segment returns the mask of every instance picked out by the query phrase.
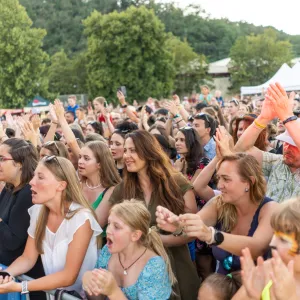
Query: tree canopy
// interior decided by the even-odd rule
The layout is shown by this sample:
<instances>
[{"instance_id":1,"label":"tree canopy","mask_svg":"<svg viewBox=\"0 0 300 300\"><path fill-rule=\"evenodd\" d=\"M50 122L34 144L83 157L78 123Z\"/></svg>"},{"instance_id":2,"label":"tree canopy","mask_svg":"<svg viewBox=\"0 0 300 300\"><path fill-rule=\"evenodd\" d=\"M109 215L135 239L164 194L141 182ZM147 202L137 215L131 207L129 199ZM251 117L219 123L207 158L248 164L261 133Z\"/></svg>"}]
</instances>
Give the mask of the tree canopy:
<instances>
[{"instance_id":1,"label":"tree canopy","mask_svg":"<svg viewBox=\"0 0 300 300\"><path fill-rule=\"evenodd\" d=\"M233 90L238 91L241 85L257 85L262 83L276 72L283 63L288 63L292 58L292 46L290 42L286 41L280 41L275 31L268 29L263 34L257 35L252 35L244 37L240 37L235 43L231 50L230 54L232 66L230 70Z\"/></svg>"},{"instance_id":2,"label":"tree canopy","mask_svg":"<svg viewBox=\"0 0 300 300\"><path fill-rule=\"evenodd\" d=\"M43 39L46 34L45 30L31 27L32 23L27 14L23 6L21 6L17 0L0 0L0 32L1 36L0 43L0 59L1 63L0 70L0 103L2 107L23 107L29 99L39 92L45 95L47 88L47 79L42 75L49 56L41 49Z\"/></svg>"},{"instance_id":3,"label":"tree canopy","mask_svg":"<svg viewBox=\"0 0 300 300\"><path fill-rule=\"evenodd\" d=\"M119 13L115 11L109 14L105 15L95 11L84 21L85 31L88 37L88 62L87 66L89 95L94 97L101 95L115 99L118 86L126 85L129 98L137 97L137 100L143 100L150 96L157 97L169 95L173 87L173 82L175 74L172 59L172 53L168 50L166 42L168 37L164 30L164 26L161 22L154 14L154 12L143 7L136 8L132 6L125 11Z\"/></svg>"}]
</instances>

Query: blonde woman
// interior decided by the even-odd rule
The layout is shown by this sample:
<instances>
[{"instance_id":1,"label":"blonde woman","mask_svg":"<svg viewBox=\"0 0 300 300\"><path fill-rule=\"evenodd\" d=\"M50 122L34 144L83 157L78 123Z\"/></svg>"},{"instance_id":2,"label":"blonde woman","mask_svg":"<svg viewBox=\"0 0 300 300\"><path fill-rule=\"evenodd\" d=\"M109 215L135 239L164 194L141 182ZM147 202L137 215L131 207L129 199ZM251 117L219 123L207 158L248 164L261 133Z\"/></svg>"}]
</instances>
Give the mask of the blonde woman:
<instances>
[{"instance_id":1,"label":"blonde woman","mask_svg":"<svg viewBox=\"0 0 300 300\"><path fill-rule=\"evenodd\" d=\"M109 148L105 143L99 141L87 142L80 151L78 165L78 173L81 178L81 184L83 193L85 197L89 202L93 209L95 210L99 224L103 227L107 224L108 215L110 206L108 201L116 185L118 185L121 181L114 159Z\"/></svg>"},{"instance_id":2,"label":"blonde woman","mask_svg":"<svg viewBox=\"0 0 300 300\"><path fill-rule=\"evenodd\" d=\"M97 262L95 270L86 272L83 278L83 287L87 294L89 299L102 299L100 295L105 295L111 300L135 300L139 299L148 300L165 300L169 299L172 289L171 287L175 280L167 253L166 253L159 235L154 229L149 229L151 219L151 215L143 203L134 200L126 201L116 205L111 209L109 217L109 224L107 230L107 244L102 250Z\"/></svg>"},{"instance_id":3,"label":"blonde woman","mask_svg":"<svg viewBox=\"0 0 300 300\"><path fill-rule=\"evenodd\" d=\"M214 257L219 262L217 272L223 274L227 274L240 269L240 262L239 257L243 248L249 247L254 257L266 254L270 242L272 237L272 229L270 225L270 218L277 204L272 199L265 197L266 185L260 166L254 157L241 153L223 157L217 165L218 188L222 194L210 200L197 214L185 214L178 217L166 208L159 206L156 211L157 221L160 228L167 231L174 232L178 235L186 234L190 237L196 237L200 240L212 245Z\"/></svg>"},{"instance_id":4,"label":"blonde woman","mask_svg":"<svg viewBox=\"0 0 300 300\"><path fill-rule=\"evenodd\" d=\"M35 264L39 256L41 256L46 276L29 282L24 281L20 283L13 281L0 285L0 293L15 292L21 292L25 294L31 291L50 290L63 287L68 290L81 292L81 279L84 273L94 267L97 259L97 242L96 238L102 231L96 220L95 216L88 203L82 194L75 170L71 162L64 158L52 156L43 158L39 163L35 171L34 176L30 183L32 194L32 200L35 205L29 209L30 221L27 242L24 253L5 270L12 276L23 274L29 271ZM7 276L4 282L8 282Z\"/></svg>"}]
</instances>

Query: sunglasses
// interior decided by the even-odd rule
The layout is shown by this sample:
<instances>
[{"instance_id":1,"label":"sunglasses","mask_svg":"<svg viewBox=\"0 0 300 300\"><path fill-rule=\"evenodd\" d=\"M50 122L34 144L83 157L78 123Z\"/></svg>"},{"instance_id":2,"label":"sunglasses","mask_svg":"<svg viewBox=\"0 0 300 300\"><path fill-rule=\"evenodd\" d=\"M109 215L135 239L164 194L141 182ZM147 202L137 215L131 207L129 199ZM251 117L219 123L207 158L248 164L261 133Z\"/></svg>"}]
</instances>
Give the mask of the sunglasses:
<instances>
[{"instance_id":1,"label":"sunglasses","mask_svg":"<svg viewBox=\"0 0 300 300\"><path fill-rule=\"evenodd\" d=\"M60 168L65 177L66 177L66 175L57 157L53 155L51 156L45 156L42 160L43 162L50 163L53 161L56 161L57 164Z\"/></svg>"},{"instance_id":2,"label":"sunglasses","mask_svg":"<svg viewBox=\"0 0 300 300\"><path fill-rule=\"evenodd\" d=\"M239 106L239 101L235 99L233 99L229 102L232 103L232 102L235 103L236 106Z\"/></svg>"},{"instance_id":3,"label":"sunglasses","mask_svg":"<svg viewBox=\"0 0 300 300\"><path fill-rule=\"evenodd\" d=\"M189 126L186 126L179 128L179 130L193 130L193 128Z\"/></svg>"}]
</instances>

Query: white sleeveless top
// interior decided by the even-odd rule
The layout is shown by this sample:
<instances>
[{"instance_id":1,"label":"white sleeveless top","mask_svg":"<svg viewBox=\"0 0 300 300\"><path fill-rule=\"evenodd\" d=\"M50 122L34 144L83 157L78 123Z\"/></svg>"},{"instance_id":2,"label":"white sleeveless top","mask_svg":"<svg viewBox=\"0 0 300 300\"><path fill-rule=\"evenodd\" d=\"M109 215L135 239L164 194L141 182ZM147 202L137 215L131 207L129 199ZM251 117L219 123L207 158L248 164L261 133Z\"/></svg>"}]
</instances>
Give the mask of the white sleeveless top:
<instances>
[{"instance_id":1,"label":"white sleeveless top","mask_svg":"<svg viewBox=\"0 0 300 300\"><path fill-rule=\"evenodd\" d=\"M83 262L77 279L73 286L65 287L60 287L69 290L74 290L80 293L82 288L82 276L86 271L94 269L97 259L98 254L96 237L102 233L102 229L91 213L88 209L83 208L77 212L70 220L64 219L56 233L51 232L46 226L45 236L43 242L43 249L44 253L41 256L44 269L46 275L52 274L63 270L66 262L66 258L69 244L71 243L76 232L87 220L89 220L93 234L91 239ZM42 205L34 205L28 210L30 217L30 225L28 229L28 233L34 240L35 234L36 225ZM82 207L78 204L72 203L69 210L73 211Z\"/></svg>"}]
</instances>

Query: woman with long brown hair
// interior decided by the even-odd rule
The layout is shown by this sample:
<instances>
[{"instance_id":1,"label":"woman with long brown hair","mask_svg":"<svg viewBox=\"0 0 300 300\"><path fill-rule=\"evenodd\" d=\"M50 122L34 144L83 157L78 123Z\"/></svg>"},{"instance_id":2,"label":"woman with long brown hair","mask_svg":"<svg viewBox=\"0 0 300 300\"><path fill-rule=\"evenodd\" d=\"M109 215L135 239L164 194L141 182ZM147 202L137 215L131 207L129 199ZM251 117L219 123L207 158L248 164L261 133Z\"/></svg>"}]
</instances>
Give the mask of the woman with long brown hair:
<instances>
[{"instance_id":1,"label":"woman with long brown hair","mask_svg":"<svg viewBox=\"0 0 300 300\"><path fill-rule=\"evenodd\" d=\"M119 175L113 158L109 148L105 143L98 141L93 141L85 144L80 151L78 165L78 172L81 178L81 182L83 194L89 202L96 213L99 224L103 227L107 224L107 220L110 206L108 201L113 191L115 186L121 182L121 179Z\"/></svg>"},{"instance_id":2,"label":"woman with long brown hair","mask_svg":"<svg viewBox=\"0 0 300 300\"><path fill-rule=\"evenodd\" d=\"M133 198L144 202L148 209L151 215L151 226L156 225L155 216L156 206L161 205L166 207L175 214L182 214L185 212L195 213L197 210L195 198L192 187L185 177L173 168L166 154L164 153L156 139L150 133L140 130L127 134L124 147L124 157L125 167L124 171L123 182L115 188L109 201L113 205L121 202L125 199L129 199ZM188 249L187 244L191 239L184 237L178 237L176 233L172 235L161 232L160 235L164 245L168 250L173 270L178 282L177 290L175 289L178 299L195 299L197 296L197 291L199 283L198 277L194 266L191 260Z\"/></svg>"}]
</instances>

